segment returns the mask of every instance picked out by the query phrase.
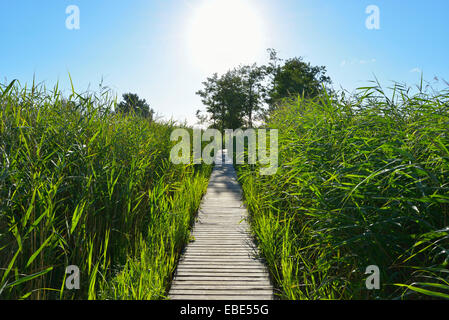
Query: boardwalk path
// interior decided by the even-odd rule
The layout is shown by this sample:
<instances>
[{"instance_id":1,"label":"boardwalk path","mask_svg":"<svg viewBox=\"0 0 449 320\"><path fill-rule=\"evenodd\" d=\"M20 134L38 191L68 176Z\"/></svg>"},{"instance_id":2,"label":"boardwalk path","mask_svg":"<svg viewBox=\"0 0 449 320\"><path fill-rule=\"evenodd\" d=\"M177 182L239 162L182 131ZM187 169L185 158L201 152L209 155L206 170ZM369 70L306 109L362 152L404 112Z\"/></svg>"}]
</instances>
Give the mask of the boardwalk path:
<instances>
[{"instance_id":1,"label":"boardwalk path","mask_svg":"<svg viewBox=\"0 0 449 320\"><path fill-rule=\"evenodd\" d=\"M248 234L249 227L246 221L247 211L243 206L241 199L242 191L237 179L233 165L228 162L222 165L216 165L212 173L206 195L202 201L195 226L192 234L194 241L189 244L179 263L169 294L169 299L228 300L273 300L273 291L266 268L260 261L255 258L255 249L251 239Z\"/></svg>"}]
</instances>

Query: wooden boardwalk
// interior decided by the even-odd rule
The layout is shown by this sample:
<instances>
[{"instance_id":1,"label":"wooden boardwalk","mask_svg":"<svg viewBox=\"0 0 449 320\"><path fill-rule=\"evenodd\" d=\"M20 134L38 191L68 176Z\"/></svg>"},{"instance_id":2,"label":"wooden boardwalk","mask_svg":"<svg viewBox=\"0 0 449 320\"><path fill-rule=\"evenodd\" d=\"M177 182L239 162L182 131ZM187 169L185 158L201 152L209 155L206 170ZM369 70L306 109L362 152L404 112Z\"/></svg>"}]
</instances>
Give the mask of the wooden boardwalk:
<instances>
[{"instance_id":1,"label":"wooden boardwalk","mask_svg":"<svg viewBox=\"0 0 449 320\"><path fill-rule=\"evenodd\" d=\"M227 161L223 164L215 166L210 178L207 192L201 204L198 215L192 234L194 241L189 243L179 263L169 294L169 299L196 300L273 300L273 288L270 282L266 267L256 257L256 249L248 233L249 227L246 221L247 212L242 203L242 191L232 164Z\"/></svg>"}]
</instances>

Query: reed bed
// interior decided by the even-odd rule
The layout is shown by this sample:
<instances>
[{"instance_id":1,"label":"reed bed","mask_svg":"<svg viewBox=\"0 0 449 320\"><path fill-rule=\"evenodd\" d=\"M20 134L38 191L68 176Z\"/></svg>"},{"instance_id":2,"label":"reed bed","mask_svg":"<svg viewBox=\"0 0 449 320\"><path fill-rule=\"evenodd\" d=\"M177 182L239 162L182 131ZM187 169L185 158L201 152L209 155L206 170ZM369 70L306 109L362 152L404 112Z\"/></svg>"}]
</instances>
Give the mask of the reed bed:
<instances>
[{"instance_id":1,"label":"reed bed","mask_svg":"<svg viewBox=\"0 0 449 320\"><path fill-rule=\"evenodd\" d=\"M307 100L300 97L286 101L270 118L266 127L279 130L279 169L274 176L260 176L258 165L242 165L238 167L239 179L243 185L245 200L251 213L251 224L259 246L282 299L449 299L449 91L431 92L421 86L414 94L409 88L396 84L387 96L379 85L375 84L371 87L360 88L354 95L328 95L324 93L317 99ZM380 270L380 290L367 290L365 270L369 265L377 265Z\"/></svg>"},{"instance_id":2,"label":"reed bed","mask_svg":"<svg viewBox=\"0 0 449 320\"><path fill-rule=\"evenodd\" d=\"M135 115L113 113L115 103L106 89L96 93L78 94L73 90L66 98L57 87L49 91L42 85L33 84L31 88L23 87L16 82L0 87L0 299L164 299L170 281L181 249L188 240L190 225L206 187L211 168L205 165L174 165L169 160L170 149L176 143L170 141L170 135L176 124L156 122ZM66 268L71 264L80 268L80 290L65 289Z\"/></svg>"}]
</instances>

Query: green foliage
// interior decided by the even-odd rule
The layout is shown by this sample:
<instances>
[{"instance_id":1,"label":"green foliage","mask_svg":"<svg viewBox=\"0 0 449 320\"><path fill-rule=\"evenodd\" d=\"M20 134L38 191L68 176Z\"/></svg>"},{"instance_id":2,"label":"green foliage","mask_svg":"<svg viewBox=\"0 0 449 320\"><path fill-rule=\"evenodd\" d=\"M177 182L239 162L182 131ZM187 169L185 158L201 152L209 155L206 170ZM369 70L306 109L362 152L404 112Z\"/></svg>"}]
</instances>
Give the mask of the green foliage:
<instances>
[{"instance_id":1,"label":"green foliage","mask_svg":"<svg viewBox=\"0 0 449 320\"><path fill-rule=\"evenodd\" d=\"M220 129L223 133L223 129L238 128L243 125L243 107L245 103L245 97L243 85L243 81L237 70L231 70L219 78L217 73L207 79L207 81L203 82L204 90L200 90L196 93L202 98L202 103L207 106L206 111L210 114L212 123L212 128Z\"/></svg>"},{"instance_id":2,"label":"green foliage","mask_svg":"<svg viewBox=\"0 0 449 320\"><path fill-rule=\"evenodd\" d=\"M266 89L263 83L265 79L266 75L266 67L264 66L260 67L255 64L252 65L242 66L236 70L239 72L243 85L243 94L245 98L243 106L243 110L245 117L247 127L252 127L254 118L257 118L258 112L263 109L263 99Z\"/></svg>"},{"instance_id":3,"label":"green foliage","mask_svg":"<svg viewBox=\"0 0 449 320\"><path fill-rule=\"evenodd\" d=\"M421 91L412 97L407 89L397 85L391 98L386 96L380 87L361 88L358 95L346 99L328 96L325 92L314 99L298 98L282 105L272 116L267 126L279 130L279 170L274 176L260 176L258 166L240 165L238 170L247 204L251 212L251 223L259 245L283 299L398 299L447 298L449 294L449 184L449 92L430 94ZM376 265L380 268L381 290L366 290L364 269L370 265Z\"/></svg>"},{"instance_id":4,"label":"green foliage","mask_svg":"<svg viewBox=\"0 0 449 320\"><path fill-rule=\"evenodd\" d=\"M190 224L205 190L210 170L209 166L173 165L169 160L170 149L175 144L169 140L175 125L171 123L160 123L132 114L111 112L113 104L107 92L86 97L74 93L65 100L56 87L53 92L34 85L30 90L14 85L0 87L0 298L5 299L31 298L36 299L81 299L142 297L148 299L163 299L182 246L188 241ZM76 264L81 270L81 290L64 290L65 267ZM140 293L131 294L118 284L123 283L120 277L135 279L143 266L151 270L139 286ZM118 288L112 295L109 284Z\"/></svg>"},{"instance_id":5,"label":"green foliage","mask_svg":"<svg viewBox=\"0 0 449 320\"><path fill-rule=\"evenodd\" d=\"M124 113L130 113L132 112L142 117L149 118L151 121L153 118L154 112L146 101L145 99L140 99L137 94L127 93L122 96L123 100L116 107L117 112Z\"/></svg>"},{"instance_id":6,"label":"green foliage","mask_svg":"<svg viewBox=\"0 0 449 320\"><path fill-rule=\"evenodd\" d=\"M196 93L202 98L202 102L206 107L206 115L201 114L201 110L197 110L197 116L201 122L211 121L211 128L224 129L235 129L243 127L253 127L254 120L266 119L268 113L265 107L267 102L269 111L273 111L282 100L299 94L307 98L312 98L321 94L323 87L331 84L331 80L326 74L326 67L311 66L300 58L294 58L287 60L283 65L277 56L277 52L273 49L269 49L270 59L269 64L260 66L256 64L240 66L231 70L220 76L216 73L203 82L204 88Z\"/></svg>"},{"instance_id":7,"label":"green foliage","mask_svg":"<svg viewBox=\"0 0 449 320\"><path fill-rule=\"evenodd\" d=\"M267 100L270 105L271 109L275 108L282 99L294 96L300 95L307 99L313 98L321 94L323 87L329 86L332 83L330 77L326 76L326 67L322 66L313 66L309 63L304 62L302 57L296 58L296 57L286 61L283 65L278 65L277 63L273 63L270 71L273 75L272 82L272 86L269 91ZM275 51L271 57L272 61L277 59Z\"/></svg>"}]
</instances>

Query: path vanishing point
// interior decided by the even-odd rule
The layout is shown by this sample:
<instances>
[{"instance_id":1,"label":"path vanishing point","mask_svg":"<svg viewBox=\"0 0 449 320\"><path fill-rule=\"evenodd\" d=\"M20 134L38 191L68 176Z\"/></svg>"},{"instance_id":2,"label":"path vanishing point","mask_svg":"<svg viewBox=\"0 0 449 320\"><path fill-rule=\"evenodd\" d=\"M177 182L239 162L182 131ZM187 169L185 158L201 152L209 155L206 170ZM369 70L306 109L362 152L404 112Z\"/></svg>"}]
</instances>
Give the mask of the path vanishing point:
<instances>
[{"instance_id":1,"label":"path vanishing point","mask_svg":"<svg viewBox=\"0 0 449 320\"><path fill-rule=\"evenodd\" d=\"M169 299L178 300L273 300L273 290L266 267L257 257L257 250L250 236L249 226L246 220L248 213L242 202L242 190L238 182L232 162L227 160L222 164L216 164L211 175L207 191L201 203L192 234L193 241L189 243L179 262L169 294ZM221 151L217 156L222 157ZM225 149L223 155L227 154Z\"/></svg>"}]
</instances>

